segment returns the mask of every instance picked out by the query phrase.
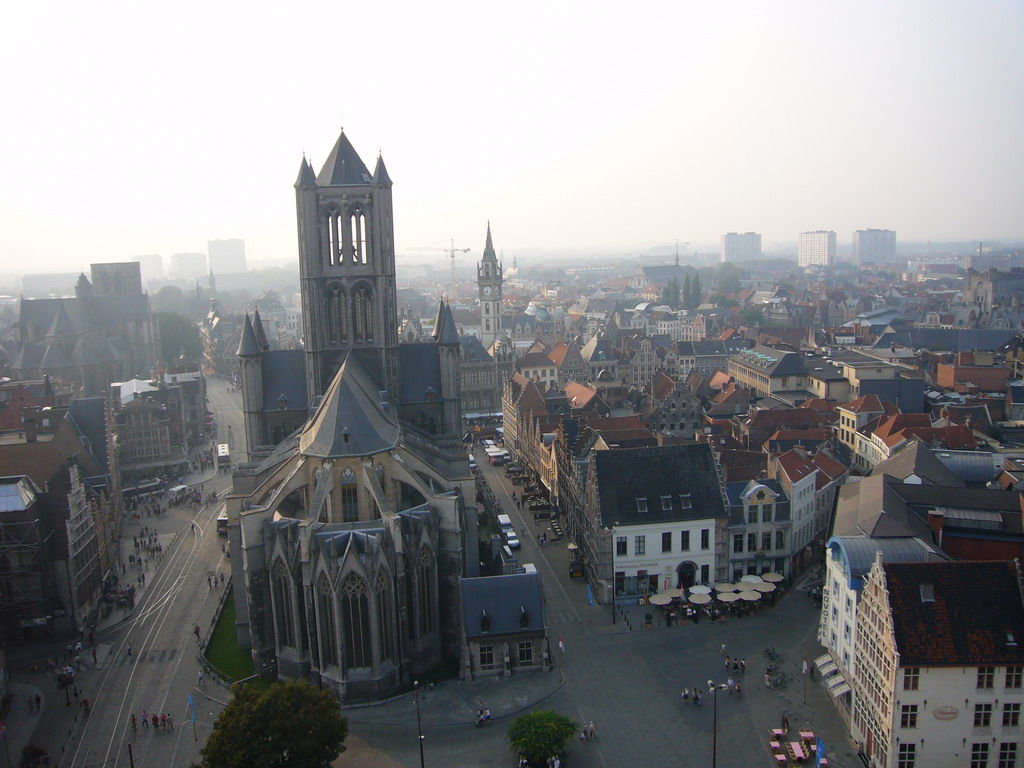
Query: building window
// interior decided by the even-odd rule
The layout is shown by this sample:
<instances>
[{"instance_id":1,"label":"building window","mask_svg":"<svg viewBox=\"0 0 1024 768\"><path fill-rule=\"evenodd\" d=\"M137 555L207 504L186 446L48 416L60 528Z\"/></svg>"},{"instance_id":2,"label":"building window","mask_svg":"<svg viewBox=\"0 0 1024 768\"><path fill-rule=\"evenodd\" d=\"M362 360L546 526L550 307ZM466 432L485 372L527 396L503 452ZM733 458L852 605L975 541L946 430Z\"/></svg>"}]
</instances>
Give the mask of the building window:
<instances>
[{"instance_id":1,"label":"building window","mask_svg":"<svg viewBox=\"0 0 1024 768\"><path fill-rule=\"evenodd\" d=\"M1020 666L1009 666L1006 668L1005 683L1005 688L1022 688L1022 673L1024 673L1024 667Z\"/></svg>"},{"instance_id":2,"label":"building window","mask_svg":"<svg viewBox=\"0 0 1024 768\"><path fill-rule=\"evenodd\" d=\"M771 550L772 537L771 532L763 532L762 534L761 547L762 551L767 551Z\"/></svg>"},{"instance_id":3,"label":"building window","mask_svg":"<svg viewBox=\"0 0 1024 768\"><path fill-rule=\"evenodd\" d=\"M785 550L785 532L782 530L777 530L775 538L776 540L776 544L775 548L778 550Z\"/></svg>"},{"instance_id":4,"label":"building window","mask_svg":"<svg viewBox=\"0 0 1024 768\"><path fill-rule=\"evenodd\" d=\"M518 644L518 660L520 665L531 665L533 662L533 645L532 641L520 641Z\"/></svg>"},{"instance_id":5,"label":"building window","mask_svg":"<svg viewBox=\"0 0 1024 768\"><path fill-rule=\"evenodd\" d=\"M433 559L429 551L425 549L420 552L417 561L417 578L419 621L419 633L421 637L433 631L435 627L435 611L434 568Z\"/></svg>"},{"instance_id":6,"label":"building window","mask_svg":"<svg viewBox=\"0 0 1024 768\"><path fill-rule=\"evenodd\" d=\"M646 551L646 545L645 536L641 535L635 537L635 545L634 554L638 556L640 555L644 555Z\"/></svg>"},{"instance_id":7,"label":"building window","mask_svg":"<svg viewBox=\"0 0 1024 768\"><path fill-rule=\"evenodd\" d=\"M918 723L918 705L902 705L901 710L901 728L916 728Z\"/></svg>"},{"instance_id":8,"label":"building window","mask_svg":"<svg viewBox=\"0 0 1024 768\"><path fill-rule=\"evenodd\" d=\"M979 667L977 674L977 683L976 687L980 689L991 689L994 685L995 667L988 666L986 667Z\"/></svg>"},{"instance_id":9,"label":"building window","mask_svg":"<svg viewBox=\"0 0 1024 768\"><path fill-rule=\"evenodd\" d=\"M747 533L747 552L755 552L757 549L757 538L755 533Z\"/></svg>"},{"instance_id":10,"label":"building window","mask_svg":"<svg viewBox=\"0 0 1024 768\"><path fill-rule=\"evenodd\" d=\"M354 573L348 573L342 585L340 604L345 643L344 647L345 665L346 669L373 667L368 594L366 582Z\"/></svg>"},{"instance_id":11,"label":"building window","mask_svg":"<svg viewBox=\"0 0 1024 768\"><path fill-rule=\"evenodd\" d=\"M620 536L616 538L616 556L627 556L627 536Z\"/></svg>"},{"instance_id":12,"label":"building window","mask_svg":"<svg viewBox=\"0 0 1024 768\"><path fill-rule=\"evenodd\" d=\"M743 534L733 534L733 553L743 553Z\"/></svg>"},{"instance_id":13,"label":"building window","mask_svg":"<svg viewBox=\"0 0 1024 768\"><path fill-rule=\"evenodd\" d=\"M701 530L701 549L706 550L710 548L710 530L705 528Z\"/></svg>"},{"instance_id":14,"label":"building window","mask_svg":"<svg viewBox=\"0 0 1024 768\"><path fill-rule=\"evenodd\" d=\"M988 768L989 750L989 743L973 743L971 749L970 768Z\"/></svg>"},{"instance_id":15,"label":"building window","mask_svg":"<svg viewBox=\"0 0 1024 768\"><path fill-rule=\"evenodd\" d=\"M773 518L773 508L772 504L764 504L762 507L762 522L771 522Z\"/></svg>"},{"instance_id":16,"label":"building window","mask_svg":"<svg viewBox=\"0 0 1024 768\"><path fill-rule=\"evenodd\" d=\"M908 668L904 669L903 687L904 690L918 690L920 677L920 668Z\"/></svg>"},{"instance_id":17,"label":"building window","mask_svg":"<svg viewBox=\"0 0 1024 768\"><path fill-rule=\"evenodd\" d=\"M991 723L991 718L993 706L991 703L976 703L974 706L974 727L990 727Z\"/></svg>"},{"instance_id":18,"label":"building window","mask_svg":"<svg viewBox=\"0 0 1024 768\"><path fill-rule=\"evenodd\" d=\"M359 520L358 497L357 488L355 484L346 484L341 486L341 495L343 522L356 522Z\"/></svg>"},{"instance_id":19,"label":"building window","mask_svg":"<svg viewBox=\"0 0 1024 768\"><path fill-rule=\"evenodd\" d=\"M705 584L709 584L709 565L703 564L701 567L701 583Z\"/></svg>"},{"instance_id":20,"label":"building window","mask_svg":"<svg viewBox=\"0 0 1024 768\"><path fill-rule=\"evenodd\" d=\"M758 507L753 505L748 507L747 514L747 523L756 523L758 518Z\"/></svg>"},{"instance_id":21,"label":"building window","mask_svg":"<svg viewBox=\"0 0 1024 768\"><path fill-rule=\"evenodd\" d=\"M1019 726L1020 721L1021 703L1017 702L1005 703L1003 707L1003 712L1002 725L1005 727L1015 727Z\"/></svg>"},{"instance_id":22,"label":"building window","mask_svg":"<svg viewBox=\"0 0 1024 768\"><path fill-rule=\"evenodd\" d=\"M1017 764L1018 743L1000 743L1000 747L998 764L998 768L1016 768Z\"/></svg>"},{"instance_id":23,"label":"building window","mask_svg":"<svg viewBox=\"0 0 1024 768\"><path fill-rule=\"evenodd\" d=\"M480 658L480 667L484 670L489 670L494 668L494 646L490 643L482 643L479 648Z\"/></svg>"},{"instance_id":24,"label":"building window","mask_svg":"<svg viewBox=\"0 0 1024 768\"><path fill-rule=\"evenodd\" d=\"M690 531L680 531L680 549L683 553L689 551L690 547Z\"/></svg>"},{"instance_id":25,"label":"building window","mask_svg":"<svg viewBox=\"0 0 1024 768\"><path fill-rule=\"evenodd\" d=\"M897 763L897 768L915 768L916 764L916 744L913 743L899 744L899 749Z\"/></svg>"},{"instance_id":26,"label":"building window","mask_svg":"<svg viewBox=\"0 0 1024 768\"><path fill-rule=\"evenodd\" d=\"M648 510L647 501L646 497L642 498L637 498L636 500L638 513L646 513Z\"/></svg>"},{"instance_id":27,"label":"building window","mask_svg":"<svg viewBox=\"0 0 1024 768\"><path fill-rule=\"evenodd\" d=\"M672 532L662 532L662 552L672 552Z\"/></svg>"},{"instance_id":28,"label":"building window","mask_svg":"<svg viewBox=\"0 0 1024 768\"><path fill-rule=\"evenodd\" d=\"M334 594L326 574L321 574L318 585L317 605L317 616L319 624L320 657L322 666L338 665L338 650Z\"/></svg>"},{"instance_id":29,"label":"building window","mask_svg":"<svg viewBox=\"0 0 1024 768\"><path fill-rule=\"evenodd\" d=\"M672 496L661 496L662 511L672 511Z\"/></svg>"},{"instance_id":30,"label":"building window","mask_svg":"<svg viewBox=\"0 0 1024 768\"><path fill-rule=\"evenodd\" d=\"M682 509L692 509L692 499L689 494L681 494L680 497L680 505Z\"/></svg>"}]
</instances>

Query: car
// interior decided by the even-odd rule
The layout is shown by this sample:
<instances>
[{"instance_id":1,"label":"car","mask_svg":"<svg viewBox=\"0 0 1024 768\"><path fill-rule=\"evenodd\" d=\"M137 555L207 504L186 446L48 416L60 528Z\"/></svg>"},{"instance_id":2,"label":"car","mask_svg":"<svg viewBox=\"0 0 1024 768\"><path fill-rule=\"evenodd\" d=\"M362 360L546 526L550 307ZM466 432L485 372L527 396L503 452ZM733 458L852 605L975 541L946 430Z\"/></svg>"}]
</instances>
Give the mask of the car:
<instances>
[{"instance_id":1,"label":"car","mask_svg":"<svg viewBox=\"0 0 1024 768\"><path fill-rule=\"evenodd\" d=\"M515 533L510 531L506 533L506 542L509 548L514 550L520 548L521 544L518 537Z\"/></svg>"}]
</instances>

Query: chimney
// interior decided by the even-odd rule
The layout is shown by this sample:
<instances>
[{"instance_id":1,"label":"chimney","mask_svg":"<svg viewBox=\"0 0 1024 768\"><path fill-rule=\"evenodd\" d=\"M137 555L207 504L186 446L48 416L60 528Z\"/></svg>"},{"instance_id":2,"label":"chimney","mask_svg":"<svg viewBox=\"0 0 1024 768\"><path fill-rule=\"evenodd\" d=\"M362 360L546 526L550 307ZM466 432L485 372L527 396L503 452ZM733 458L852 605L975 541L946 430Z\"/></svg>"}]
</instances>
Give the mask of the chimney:
<instances>
[{"instance_id":1,"label":"chimney","mask_svg":"<svg viewBox=\"0 0 1024 768\"><path fill-rule=\"evenodd\" d=\"M38 407L25 407L22 412L22 417L26 443L35 443L37 440L37 423Z\"/></svg>"}]
</instances>

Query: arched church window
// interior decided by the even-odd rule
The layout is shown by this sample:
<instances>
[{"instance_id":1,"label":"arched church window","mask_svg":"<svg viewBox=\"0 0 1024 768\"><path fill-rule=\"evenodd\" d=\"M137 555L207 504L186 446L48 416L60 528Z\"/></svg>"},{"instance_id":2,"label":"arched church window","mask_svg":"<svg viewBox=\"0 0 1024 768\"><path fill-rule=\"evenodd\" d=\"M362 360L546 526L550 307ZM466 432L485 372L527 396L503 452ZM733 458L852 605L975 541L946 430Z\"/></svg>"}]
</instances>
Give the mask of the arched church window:
<instances>
[{"instance_id":1,"label":"arched church window","mask_svg":"<svg viewBox=\"0 0 1024 768\"><path fill-rule=\"evenodd\" d=\"M342 522L357 522L359 518L358 493L356 484L353 475L352 482L342 484L340 489L342 510Z\"/></svg>"},{"instance_id":2,"label":"arched church window","mask_svg":"<svg viewBox=\"0 0 1024 768\"><path fill-rule=\"evenodd\" d=\"M393 640L392 635L393 627L390 579L385 571L381 569L378 574L374 588L376 604L378 635L379 656L381 661L389 660L392 656L392 648Z\"/></svg>"},{"instance_id":3,"label":"arched church window","mask_svg":"<svg viewBox=\"0 0 1024 768\"><path fill-rule=\"evenodd\" d=\"M436 596L434 586L434 563L433 558L429 550L425 548L419 554L416 564L419 611L419 633L421 637L433 631L435 627Z\"/></svg>"},{"instance_id":4,"label":"arched church window","mask_svg":"<svg viewBox=\"0 0 1024 768\"><path fill-rule=\"evenodd\" d=\"M349 252L354 264L366 264L368 259L368 236L367 227L368 221L362 206L356 205L349 209L347 223Z\"/></svg>"},{"instance_id":5,"label":"arched church window","mask_svg":"<svg viewBox=\"0 0 1024 768\"><path fill-rule=\"evenodd\" d=\"M349 573L342 582L341 597L341 606L344 636L345 668L350 669L372 667L372 648L367 583L355 573Z\"/></svg>"},{"instance_id":6,"label":"arched church window","mask_svg":"<svg viewBox=\"0 0 1024 768\"><path fill-rule=\"evenodd\" d=\"M329 665L338 666L338 644L335 602L335 596L327 575L322 573L318 581L317 596L317 615L319 632L321 667L323 668Z\"/></svg>"},{"instance_id":7,"label":"arched church window","mask_svg":"<svg viewBox=\"0 0 1024 768\"><path fill-rule=\"evenodd\" d=\"M353 293L354 337L354 343L372 343L373 337L372 299L370 290L366 288L358 288Z\"/></svg>"},{"instance_id":8,"label":"arched church window","mask_svg":"<svg viewBox=\"0 0 1024 768\"><path fill-rule=\"evenodd\" d=\"M325 210L323 225L323 240L326 250L326 259L328 264L332 266L342 265L343 249L341 236L340 213L337 209L332 207Z\"/></svg>"},{"instance_id":9,"label":"arched church window","mask_svg":"<svg viewBox=\"0 0 1024 768\"><path fill-rule=\"evenodd\" d=\"M287 569L282 560L277 559L272 572L272 596L277 636L278 646L295 647L295 638L293 616L292 584Z\"/></svg>"},{"instance_id":10,"label":"arched church window","mask_svg":"<svg viewBox=\"0 0 1024 768\"><path fill-rule=\"evenodd\" d=\"M490 314L490 303L485 303L484 308L485 314Z\"/></svg>"},{"instance_id":11,"label":"arched church window","mask_svg":"<svg viewBox=\"0 0 1024 768\"><path fill-rule=\"evenodd\" d=\"M343 311L344 295L340 285L333 283L328 286L326 307L328 338L328 345L336 346L342 343L342 328L345 320Z\"/></svg>"}]
</instances>

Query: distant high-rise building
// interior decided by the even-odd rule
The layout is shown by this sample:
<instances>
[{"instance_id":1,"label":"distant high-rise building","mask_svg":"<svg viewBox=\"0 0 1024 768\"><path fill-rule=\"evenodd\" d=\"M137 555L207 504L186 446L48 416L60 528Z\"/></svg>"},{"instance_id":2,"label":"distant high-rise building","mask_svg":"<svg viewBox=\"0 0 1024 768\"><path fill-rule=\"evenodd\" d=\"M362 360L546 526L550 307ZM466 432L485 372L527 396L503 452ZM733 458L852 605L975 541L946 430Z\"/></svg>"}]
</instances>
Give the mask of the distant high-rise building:
<instances>
[{"instance_id":1,"label":"distant high-rise building","mask_svg":"<svg viewBox=\"0 0 1024 768\"><path fill-rule=\"evenodd\" d=\"M814 265L830 266L835 262L836 250L836 235L835 231L818 230L800 233L799 237L798 266L803 267Z\"/></svg>"},{"instance_id":2,"label":"distant high-rise building","mask_svg":"<svg viewBox=\"0 0 1024 768\"><path fill-rule=\"evenodd\" d=\"M171 255L172 272L175 277L188 280L208 276L208 271L206 254L202 253L179 253Z\"/></svg>"},{"instance_id":3,"label":"distant high-rise building","mask_svg":"<svg viewBox=\"0 0 1024 768\"><path fill-rule=\"evenodd\" d=\"M131 257L131 261L140 263L142 280L146 281L154 279L159 279L163 277L163 262L162 257L158 254L146 254Z\"/></svg>"},{"instance_id":4,"label":"distant high-rise building","mask_svg":"<svg viewBox=\"0 0 1024 768\"><path fill-rule=\"evenodd\" d=\"M896 263L896 232L891 230L867 229L853 232L853 260L858 266L868 263L889 265Z\"/></svg>"},{"instance_id":5,"label":"distant high-rise building","mask_svg":"<svg viewBox=\"0 0 1024 768\"><path fill-rule=\"evenodd\" d=\"M246 261L244 240L239 239L208 240L208 250L209 268L214 274L219 275L241 273L246 271Z\"/></svg>"},{"instance_id":6,"label":"distant high-rise building","mask_svg":"<svg viewBox=\"0 0 1024 768\"><path fill-rule=\"evenodd\" d=\"M139 295L143 294L140 262L95 263L91 265L92 283L92 295L97 297L104 296L118 296Z\"/></svg>"},{"instance_id":7,"label":"distant high-rise building","mask_svg":"<svg viewBox=\"0 0 1024 768\"><path fill-rule=\"evenodd\" d=\"M752 232L740 233L731 232L721 236L720 262L738 262L755 260L761 258L761 234Z\"/></svg>"}]
</instances>

